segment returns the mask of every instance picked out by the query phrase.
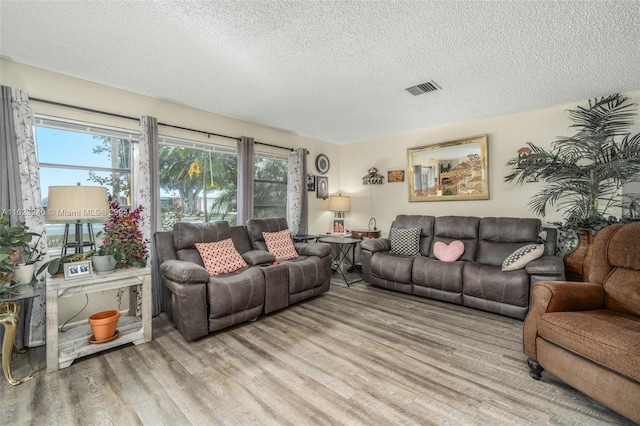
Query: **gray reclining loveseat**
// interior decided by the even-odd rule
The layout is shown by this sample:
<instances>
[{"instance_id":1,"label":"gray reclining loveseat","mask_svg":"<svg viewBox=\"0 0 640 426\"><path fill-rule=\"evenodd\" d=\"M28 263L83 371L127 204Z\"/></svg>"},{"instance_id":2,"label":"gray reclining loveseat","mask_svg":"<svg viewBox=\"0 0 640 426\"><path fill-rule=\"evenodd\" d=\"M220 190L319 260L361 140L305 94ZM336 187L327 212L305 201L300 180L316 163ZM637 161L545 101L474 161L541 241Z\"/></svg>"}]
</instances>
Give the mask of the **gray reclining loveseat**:
<instances>
[{"instance_id":1,"label":"gray reclining loveseat","mask_svg":"<svg viewBox=\"0 0 640 426\"><path fill-rule=\"evenodd\" d=\"M275 311L328 290L331 271L331 250L329 244L296 244L295 248L301 254L298 259L273 263L277 260L267 251L253 248L245 226L230 227L226 221L204 223L175 223L173 231L157 232L154 237L155 249L161 282L163 311L187 340L193 340L208 334ZM195 244L221 241L232 238L233 245L248 265L235 271L214 276L210 275ZM300 262L312 263L314 268L306 268L304 283L313 282L313 290L298 292L301 283L297 276L289 272L290 264ZM279 223L284 223L282 229L286 229L286 222L283 218Z\"/></svg>"},{"instance_id":2,"label":"gray reclining loveseat","mask_svg":"<svg viewBox=\"0 0 640 426\"><path fill-rule=\"evenodd\" d=\"M419 229L419 256L405 256L391 253L391 242L389 238L363 240L361 244L361 260L364 280L376 286L467 306L524 320L530 305L530 288L537 281L564 280L564 267L562 258L555 256L557 234L555 228L542 228L540 220L529 218L515 218L446 216L398 215L392 225L392 229ZM524 268L511 271L502 271L503 263L508 256L522 246L544 243L544 252L542 256L528 263ZM441 261L434 255L434 245L439 242L449 244L454 241L462 241L465 250L459 260L450 262Z\"/></svg>"}]
</instances>

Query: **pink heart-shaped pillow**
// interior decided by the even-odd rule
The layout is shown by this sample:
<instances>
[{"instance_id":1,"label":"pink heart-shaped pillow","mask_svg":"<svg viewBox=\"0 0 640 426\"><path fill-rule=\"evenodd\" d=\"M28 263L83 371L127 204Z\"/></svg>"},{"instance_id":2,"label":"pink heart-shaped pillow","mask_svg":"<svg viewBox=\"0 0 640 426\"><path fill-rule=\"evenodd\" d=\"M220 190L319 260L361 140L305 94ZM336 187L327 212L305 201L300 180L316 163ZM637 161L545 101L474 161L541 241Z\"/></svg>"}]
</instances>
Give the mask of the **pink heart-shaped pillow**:
<instances>
[{"instance_id":1,"label":"pink heart-shaped pillow","mask_svg":"<svg viewBox=\"0 0 640 426\"><path fill-rule=\"evenodd\" d=\"M461 257L464 252L464 245L462 241L455 240L457 241L453 241L448 245L442 242L435 242L433 250L435 255L437 259L441 261L448 262L452 262L457 260Z\"/></svg>"}]
</instances>

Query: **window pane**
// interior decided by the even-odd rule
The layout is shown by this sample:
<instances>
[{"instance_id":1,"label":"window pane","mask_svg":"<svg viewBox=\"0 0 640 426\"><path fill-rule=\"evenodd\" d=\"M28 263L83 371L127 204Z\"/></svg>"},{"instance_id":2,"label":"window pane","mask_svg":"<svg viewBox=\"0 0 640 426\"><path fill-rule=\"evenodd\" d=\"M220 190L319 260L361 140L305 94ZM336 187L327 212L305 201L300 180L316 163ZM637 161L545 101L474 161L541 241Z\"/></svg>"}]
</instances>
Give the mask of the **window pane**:
<instances>
[{"instance_id":1,"label":"window pane","mask_svg":"<svg viewBox=\"0 0 640 426\"><path fill-rule=\"evenodd\" d=\"M165 145L160 148L160 194L163 229L171 229L174 223L181 221L198 222L220 220L227 220L232 226L236 224L237 196L237 155L230 153L212 152L211 147L188 147L173 145Z\"/></svg>"},{"instance_id":2,"label":"window pane","mask_svg":"<svg viewBox=\"0 0 640 426\"><path fill-rule=\"evenodd\" d=\"M256 157L254 160L254 218L286 217L287 185L288 163L286 159L278 158L272 158Z\"/></svg>"},{"instance_id":3,"label":"window pane","mask_svg":"<svg viewBox=\"0 0 640 426\"><path fill-rule=\"evenodd\" d=\"M119 136L117 130L109 129L101 133L99 128L88 124L59 122L58 128L54 119L46 119L46 126L35 126L36 138L40 168L40 179L43 207L48 207L48 187L53 186L70 186L77 185L106 187L110 195L116 198L121 206L129 206L131 202L131 158L132 140L125 138L126 132ZM52 255L58 254L62 241L65 224L45 222L48 243ZM89 241L88 228L83 225L83 241ZM95 223L93 226L95 234L102 229L102 223ZM75 240L74 227L70 226L69 240ZM80 131L68 130L75 125ZM38 118L38 122L42 123L43 119ZM90 130L95 133L86 133Z\"/></svg>"}]
</instances>

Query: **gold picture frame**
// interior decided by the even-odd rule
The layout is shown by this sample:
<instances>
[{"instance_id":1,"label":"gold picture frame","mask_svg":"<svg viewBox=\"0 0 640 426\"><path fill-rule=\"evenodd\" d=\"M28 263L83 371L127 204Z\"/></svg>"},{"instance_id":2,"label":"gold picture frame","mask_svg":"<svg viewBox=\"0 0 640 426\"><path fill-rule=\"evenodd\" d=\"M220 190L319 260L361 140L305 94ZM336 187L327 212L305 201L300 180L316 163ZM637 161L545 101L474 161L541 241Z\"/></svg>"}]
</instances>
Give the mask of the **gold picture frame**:
<instances>
[{"instance_id":1,"label":"gold picture frame","mask_svg":"<svg viewBox=\"0 0 640 426\"><path fill-rule=\"evenodd\" d=\"M410 202L433 201L481 200L489 200L489 188L488 147L487 134L474 137L408 149L408 185Z\"/></svg>"}]
</instances>

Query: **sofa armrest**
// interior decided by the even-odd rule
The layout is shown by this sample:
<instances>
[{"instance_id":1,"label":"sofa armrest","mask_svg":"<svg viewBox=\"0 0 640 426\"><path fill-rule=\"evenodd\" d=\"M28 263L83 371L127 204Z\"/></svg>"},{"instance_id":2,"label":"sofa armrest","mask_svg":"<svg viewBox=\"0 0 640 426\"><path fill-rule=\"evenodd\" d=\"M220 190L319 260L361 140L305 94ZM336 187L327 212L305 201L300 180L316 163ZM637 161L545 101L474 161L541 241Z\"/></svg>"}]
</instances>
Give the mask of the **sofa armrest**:
<instances>
[{"instance_id":1,"label":"sofa armrest","mask_svg":"<svg viewBox=\"0 0 640 426\"><path fill-rule=\"evenodd\" d=\"M530 275L552 275L556 276L564 274L564 263L562 258L557 256L543 256L528 263L525 267L526 272Z\"/></svg>"},{"instance_id":2,"label":"sofa armrest","mask_svg":"<svg viewBox=\"0 0 640 426\"><path fill-rule=\"evenodd\" d=\"M523 327L523 345L524 353L531 358L537 359L536 340L538 319L547 312L559 312L603 309L605 305L605 291L601 284L585 282L551 281L539 281L532 288L532 305L525 319Z\"/></svg>"},{"instance_id":3,"label":"sofa armrest","mask_svg":"<svg viewBox=\"0 0 640 426\"><path fill-rule=\"evenodd\" d=\"M323 257L327 256L331 254L331 245L327 243L296 243L295 246L296 249L300 255L309 256L314 256Z\"/></svg>"},{"instance_id":4,"label":"sofa armrest","mask_svg":"<svg viewBox=\"0 0 640 426\"><path fill-rule=\"evenodd\" d=\"M252 251L245 252L242 256L246 263L253 266L261 264L271 263L276 260L272 253L262 250L250 250Z\"/></svg>"},{"instance_id":5,"label":"sofa armrest","mask_svg":"<svg viewBox=\"0 0 640 426\"><path fill-rule=\"evenodd\" d=\"M386 238L377 238L373 239L366 239L362 240L360 244L361 250L367 250L373 253L377 252L390 251L391 247L390 240Z\"/></svg>"},{"instance_id":6,"label":"sofa armrest","mask_svg":"<svg viewBox=\"0 0 640 426\"><path fill-rule=\"evenodd\" d=\"M166 278L177 283L184 284L207 283L210 277L209 272L203 267L195 263L178 260L167 260L160 265L160 273Z\"/></svg>"}]
</instances>

